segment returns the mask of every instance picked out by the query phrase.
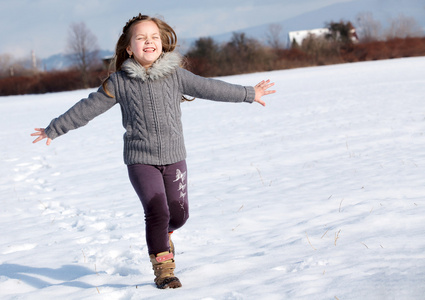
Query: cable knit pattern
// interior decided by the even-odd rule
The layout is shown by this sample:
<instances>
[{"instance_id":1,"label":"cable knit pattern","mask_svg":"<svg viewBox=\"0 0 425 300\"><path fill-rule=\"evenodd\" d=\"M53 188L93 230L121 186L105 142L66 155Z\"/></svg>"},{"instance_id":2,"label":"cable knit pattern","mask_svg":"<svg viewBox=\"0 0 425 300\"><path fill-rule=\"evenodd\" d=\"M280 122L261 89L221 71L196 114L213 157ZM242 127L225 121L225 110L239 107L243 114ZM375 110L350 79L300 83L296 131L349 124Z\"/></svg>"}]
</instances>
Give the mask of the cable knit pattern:
<instances>
[{"instance_id":1,"label":"cable knit pattern","mask_svg":"<svg viewBox=\"0 0 425 300\"><path fill-rule=\"evenodd\" d=\"M164 53L149 69L145 69L133 59L125 61L121 70L111 75L107 83L108 92L115 96L112 98L100 87L97 92L92 93L86 98L77 103L61 116L52 120L50 124L45 130L48 137L53 139L71 130L86 125L89 121L118 103L121 107L123 128L125 128L124 141L124 161L127 165L136 164L165 165L184 160L186 156L182 129L180 104L182 95L225 102L245 102L252 103L255 96L254 88L231 84L218 80L200 77L180 67L181 56L175 53Z\"/></svg>"},{"instance_id":2,"label":"cable knit pattern","mask_svg":"<svg viewBox=\"0 0 425 300\"><path fill-rule=\"evenodd\" d=\"M173 102L169 101L168 101L166 103L166 108L165 106L166 111L168 124L171 130L170 134L171 134L172 137L180 134L180 133L182 129L179 125L180 124L179 119L176 119L176 114L175 116L174 111L178 110L179 108L174 106L179 105L181 104ZM164 88L163 93L164 91L164 99L169 99L174 98L174 96L172 92L172 86L167 83L169 82L165 82Z\"/></svg>"}]
</instances>

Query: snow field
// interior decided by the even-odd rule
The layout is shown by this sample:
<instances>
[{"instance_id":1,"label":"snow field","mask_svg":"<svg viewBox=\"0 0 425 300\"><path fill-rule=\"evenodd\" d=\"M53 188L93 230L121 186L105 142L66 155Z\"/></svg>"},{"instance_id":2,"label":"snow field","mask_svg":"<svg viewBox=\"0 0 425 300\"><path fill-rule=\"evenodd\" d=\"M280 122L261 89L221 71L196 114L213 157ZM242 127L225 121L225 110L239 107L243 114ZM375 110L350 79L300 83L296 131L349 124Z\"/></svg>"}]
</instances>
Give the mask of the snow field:
<instances>
[{"instance_id":1,"label":"snow field","mask_svg":"<svg viewBox=\"0 0 425 300\"><path fill-rule=\"evenodd\" d=\"M48 147L41 144L32 145L29 135L34 127L42 127L93 90L0 98L1 122L3 126L0 165L4 175L0 179L1 194L0 221L3 229L0 244L0 298L5 299L163 299L326 299L419 299L424 295L425 265L424 213L425 175L425 113L423 107L425 91L425 57L249 74L222 78L229 82L251 85L268 78L276 82L277 93L264 98L268 106L216 103L199 99L182 105L186 145L188 151L190 218L187 224L173 235L176 248L177 273L183 284L182 290L160 291L155 288L145 243L143 210L130 184L122 160L122 130L119 107L115 107L86 126L57 139Z\"/></svg>"}]
</instances>

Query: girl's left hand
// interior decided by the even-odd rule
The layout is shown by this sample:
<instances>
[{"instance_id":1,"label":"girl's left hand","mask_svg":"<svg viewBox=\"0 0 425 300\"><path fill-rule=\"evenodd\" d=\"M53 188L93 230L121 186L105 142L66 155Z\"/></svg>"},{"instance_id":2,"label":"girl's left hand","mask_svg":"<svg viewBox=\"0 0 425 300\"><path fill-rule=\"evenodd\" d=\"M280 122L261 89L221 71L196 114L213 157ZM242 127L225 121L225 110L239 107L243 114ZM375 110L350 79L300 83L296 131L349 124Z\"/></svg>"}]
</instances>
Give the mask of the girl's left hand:
<instances>
[{"instance_id":1,"label":"girl's left hand","mask_svg":"<svg viewBox=\"0 0 425 300\"><path fill-rule=\"evenodd\" d=\"M266 80L265 82L264 80L255 85L254 87L255 93L255 97L254 101L264 106L266 105L264 101L260 99L262 98L260 97L267 95L272 94L276 92L276 90L267 90L271 87L274 86L274 83L270 83L270 80Z\"/></svg>"},{"instance_id":2,"label":"girl's left hand","mask_svg":"<svg viewBox=\"0 0 425 300\"><path fill-rule=\"evenodd\" d=\"M31 136L39 136L32 142L35 143L36 143L44 139L47 139L46 144L47 146L50 145L50 144L52 140L46 135L45 130L44 128L35 128L36 132L31 134Z\"/></svg>"}]
</instances>

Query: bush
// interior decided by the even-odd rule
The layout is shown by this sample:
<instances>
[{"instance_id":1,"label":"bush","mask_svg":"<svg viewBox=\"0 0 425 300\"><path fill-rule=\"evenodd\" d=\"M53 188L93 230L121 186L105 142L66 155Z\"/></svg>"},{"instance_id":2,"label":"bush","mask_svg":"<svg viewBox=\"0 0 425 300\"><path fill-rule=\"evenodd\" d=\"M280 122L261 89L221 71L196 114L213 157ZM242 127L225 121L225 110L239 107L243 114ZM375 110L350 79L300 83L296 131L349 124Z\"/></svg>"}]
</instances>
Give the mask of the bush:
<instances>
[{"instance_id":1,"label":"bush","mask_svg":"<svg viewBox=\"0 0 425 300\"><path fill-rule=\"evenodd\" d=\"M32 76L23 76L11 77L0 79L0 96L27 94L38 94L73 90L85 88L80 72L75 70L70 70L66 71L39 72ZM105 71L101 71L91 71L89 78L89 87L95 87L100 86L101 82L107 75Z\"/></svg>"},{"instance_id":2,"label":"bush","mask_svg":"<svg viewBox=\"0 0 425 300\"><path fill-rule=\"evenodd\" d=\"M219 76L253 72L267 71L312 66L336 64L340 63L387 59L403 57L420 56L425 55L425 38L398 38L386 41L373 41L365 43L353 43L344 38L345 44L338 40L311 36L304 40L302 46L296 46L290 49L274 49L267 47L252 39L247 39L243 36L234 35L232 41L219 47L214 48L214 56L210 52L209 56L193 55L197 51L196 47L187 55L188 69L201 76Z\"/></svg>"},{"instance_id":3,"label":"bush","mask_svg":"<svg viewBox=\"0 0 425 300\"><path fill-rule=\"evenodd\" d=\"M287 49L265 46L254 39L248 38L243 34L234 34L231 41L222 45L218 45L210 38L199 39L188 53L186 59L186 68L198 75L209 77L294 68L342 63L416 56L425 56L425 37L397 38L385 41L373 41L365 43L343 43L339 40L319 38L311 36L304 41L302 45ZM86 88L82 79L81 73L75 70L67 71L41 72L32 75L11 77L0 79L0 96L11 95L57 92ZM99 69L90 73L88 87L98 87L107 75L107 71Z\"/></svg>"},{"instance_id":4,"label":"bush","mask_svg":"<svg viewBox=\"0 0 425 300\"><path fill-rule=\"evenodd\" d=\"M407 38L403 39L398 38L386 41L377 41L360 44L350 45L341 49L341 56L344 62L350 62L365 61L386 59L406 57L421 56L425 55L425 38Z\"/></svg>"}]
</instances>

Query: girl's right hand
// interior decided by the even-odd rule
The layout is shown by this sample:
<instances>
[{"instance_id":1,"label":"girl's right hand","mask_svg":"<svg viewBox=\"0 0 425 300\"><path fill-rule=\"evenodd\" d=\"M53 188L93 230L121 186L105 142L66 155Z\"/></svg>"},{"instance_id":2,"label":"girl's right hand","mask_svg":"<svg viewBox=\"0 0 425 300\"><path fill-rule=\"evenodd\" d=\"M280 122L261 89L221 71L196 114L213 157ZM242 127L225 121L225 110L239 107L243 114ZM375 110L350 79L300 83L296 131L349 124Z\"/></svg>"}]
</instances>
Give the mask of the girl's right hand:
<instances>
[{"instance_id":1,"label":"girl's right hand","mask_svg":"<svg viewBox=\"0 0 425 300\"><path fill-rule=\"evenodd\" d=\"M33 143L36 143L46 138L47 138L46 145L50 145L50 144L52 140L49 138L47 136L44 128L35 128L35 129L37 132L31 134L31 136L38 136L37 139L34 140Z\"/></svg>"},{"instance_id":2,"label":"girl's right hand","mask_svg":"<svg viewBox=\"0 0 425 300\"><path fill-rule=\"evenodd\" d=\"M255 85L254 87L255 93L255 97L254 101L257 102L262 105L264 106L267 104L260 98L263 96L275 93L277 91L273 90L267 90L271 87L274 86L274 83L270 83L270 80L264 80Z\"/></svg>"}]
</instances>

